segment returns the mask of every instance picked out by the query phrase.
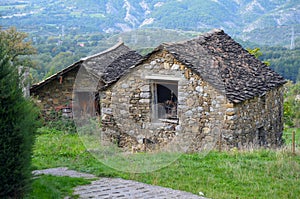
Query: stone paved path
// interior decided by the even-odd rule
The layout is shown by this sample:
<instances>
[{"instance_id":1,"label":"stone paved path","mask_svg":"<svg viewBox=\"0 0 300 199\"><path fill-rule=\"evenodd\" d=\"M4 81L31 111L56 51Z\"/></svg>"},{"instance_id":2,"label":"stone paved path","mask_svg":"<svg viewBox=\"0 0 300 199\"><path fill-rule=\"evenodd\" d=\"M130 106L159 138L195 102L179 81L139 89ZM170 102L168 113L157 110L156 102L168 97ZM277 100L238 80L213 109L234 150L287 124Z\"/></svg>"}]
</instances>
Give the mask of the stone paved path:
<instances>
[{"instance_id":1,"label":"stone paved path","mask_svg":"<svg viewBox=\"0 0 300 199\"><path fill-rule=\"evenodd\" d=\"M65 167L60 168L55 168L51 169L39 170L33 172L34 175L38 175L45 174L50 175L61 176L80 177L90 179L96 179L91 184L87 185L79 186L74 189L74 194L79 195L79 198L85 199L89 198L106 199L116 199L114 198L123 199L171 199L175 198L180 199L207 199L187 192L151 185L150 185L130 180L126 180L118 178L98 178L91 174L81 173L73 170L69 170Z\"/></svg>"}]
</instances>

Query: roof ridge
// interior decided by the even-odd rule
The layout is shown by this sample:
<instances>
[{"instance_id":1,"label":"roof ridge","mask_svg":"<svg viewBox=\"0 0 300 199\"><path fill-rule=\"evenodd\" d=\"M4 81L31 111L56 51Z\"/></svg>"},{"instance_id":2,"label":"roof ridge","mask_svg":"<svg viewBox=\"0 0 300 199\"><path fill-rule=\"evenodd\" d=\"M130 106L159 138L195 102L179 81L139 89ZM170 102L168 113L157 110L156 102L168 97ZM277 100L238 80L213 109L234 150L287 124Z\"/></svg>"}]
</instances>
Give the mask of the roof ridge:
<instances>
[{"instance_id":1,"label":"roof ridge","mask_svg":"<svg viewBox=\"0 0 300 199\"><path fill-rule=\"evenodd\" d=\"M221 34L226 34L223 29L221 29L215 28L201 35L206 36L210 36L216 34L223 33Z\"/></svg>"},{"instance_id":2,"label":"roof ridge","mask_svg":"<svg viewBox=\"0 0 300 199\"><path fill-rule=\"evenodd\" d=\"M193 70L220 92L224 92L228 99L232 102L237 103L260 95L267 91L284 84L285 82L283 77L265 65L253 56L229 35L220 29L211 29L213 30L186 41L163 44L160 48L169 51L178 60ZM252 84L257 87L253 88Z\"/></svg>"},{"instance_id":3,"label":"roof ridge","mask_svg":"<svg viewBox=\"0 0 300 199\"><path fill-rule=\"evenodd\" d=\"M80 61L77 61L73 63L65 68L62 69L48 77L38 82L33 84L34 85L31 85L30 89L33 89L37 87L41 86L47 82L54 78L58 75L69 71L70 70L71 70L75 67L82 62L82 60L78 60Z\"/></svg>"},{"instance_id":4,"label":"roof ridge","mask_svg":"<svg viewBox=\"0 0 300 199\"><path fill-rule=\"evenodd\" d=\"M123 45L125 46L123 41L119 41L118 43L111 47L107 49L106 50L96 54L82 58L79 60L86 61L93 58L98 56L101 55L105 54L113 50L114 50Z\"/></svg>"},{"instance_id":5,"label":"roof ridge","mask_svg":"<svg viewBox=\"0 0 300 199\"><path fill-rule=\"evenodd\" d=\"M106 50L96 54L82 58L79 60L66 67L55 73L45 79L38 82L32 85L31 88L39 87L40 86L44 84L55 77L56 76L67 71L71 69L76 65L81 62L85 61L100 55L105 54L115 49L116 49L121 46L125 44L124 43L123 41L119 41L118 43L111 47ZM86 68L87 72L91 73L92 72L87 69Z\"/></svg>"},{"instance_id":6,"label":"roof ridge","mask_svg":"<svg viewBox=\"0 0 300 199\"><path fill-rule=\"evenodd\" d=\"M163 42L160 46L159 44L158 48L162 46L163 47L167 47L171 45L178 44L186 44L187 42L196 41L200 41L198 40L203 39L205 40L206 38L216 34L227 34L223 31L225 30L215 28L213 29L208 32L202 33L193 38L187 38L189 39L173 42Z\"/></svg>"}]
</instances>

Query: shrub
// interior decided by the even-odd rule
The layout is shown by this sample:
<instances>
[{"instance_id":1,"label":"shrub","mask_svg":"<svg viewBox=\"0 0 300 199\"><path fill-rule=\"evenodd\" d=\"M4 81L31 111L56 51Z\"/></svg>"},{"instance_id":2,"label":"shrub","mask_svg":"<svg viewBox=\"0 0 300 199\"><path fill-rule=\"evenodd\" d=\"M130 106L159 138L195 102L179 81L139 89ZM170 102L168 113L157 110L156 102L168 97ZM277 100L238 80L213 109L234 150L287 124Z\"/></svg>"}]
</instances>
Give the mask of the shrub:
<instances>
[{"instance_id":1,"label":"shrub","mask_svg":"<svg viewBox=\"0 0 300 199\"><path fill-rule=\"evenodd\" d=\"M37 110L30 101L24 98L20 85L19 76L17 68L12 64L11 59L8 55L6 42L0 36L0 158L1 162L0 167L0 177L1 181L0 186L0 198L22 198L26 193L30 187L31 175L31 157L34 140L34 134L38 126L37 115L38 117Z\"/></svg>"},{"instance_id":2,"label":"shrub","mask_svg":"<svg viewBox=\"0 0 300 199\"><path fill-rule=\"evenodd\" d=\"M65 132L66 133L77 133L76 126L74 120L72 118L68 118L61 115L57 115L56 117L51 120L50 120L46 122L46 126L52 129L53 129Z\"/></svg>"}]
</instances>

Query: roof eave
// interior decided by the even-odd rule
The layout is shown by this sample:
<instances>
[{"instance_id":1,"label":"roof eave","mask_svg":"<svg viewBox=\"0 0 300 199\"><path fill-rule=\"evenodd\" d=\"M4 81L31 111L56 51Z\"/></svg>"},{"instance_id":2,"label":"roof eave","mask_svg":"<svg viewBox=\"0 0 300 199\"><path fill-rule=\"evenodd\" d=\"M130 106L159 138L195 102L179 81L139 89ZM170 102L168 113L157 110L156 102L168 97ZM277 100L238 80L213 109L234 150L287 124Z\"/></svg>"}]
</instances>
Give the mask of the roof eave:
<instances>
[{"instance_id":1,"label":"roof eave","mask_svg":"<svg viewBox=\"0 0 300 199\"><path fill-rule=\"evenodd\" d=\"M32 92L36 90L57 78L57 76L59 76L63 75L77 67L84 61L80 60L76 62L64 69L58 72L43 80L37 83L32 85L30 89L30 92Z\"/></svg>"}]
</instances>

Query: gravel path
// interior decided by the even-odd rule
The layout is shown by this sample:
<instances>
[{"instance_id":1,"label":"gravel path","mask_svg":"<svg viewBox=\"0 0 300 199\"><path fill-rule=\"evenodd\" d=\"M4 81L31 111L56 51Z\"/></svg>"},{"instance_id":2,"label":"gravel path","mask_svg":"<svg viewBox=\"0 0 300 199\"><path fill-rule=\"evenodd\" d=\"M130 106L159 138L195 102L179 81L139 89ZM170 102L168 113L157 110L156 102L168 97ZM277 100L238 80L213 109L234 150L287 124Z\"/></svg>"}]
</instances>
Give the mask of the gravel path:
<instances>
[{"instance_id":1,"label":"gravel path","mask_svg":"<svg viewBox=\"0 0 300 199\"><path fill-rule=\"evenodd\" d=\"M91 184L87 185L79 186L74 189L74 194L79 195L79 198L85 199L87 198L108 199L112 199L116 198L121 199L159 199L171 199L175 198L180 199L206 199L206 198L186 192L158 186L150 185L130 180L126 180L118 178L100 178L100 179L93 175L79 172L64 167L56 168L49 169L32 171L34 175L43 175L41 174L60 176L79 177L89 179L96 179Z\"/></svg>"},{"instance_id":2,"label":"gravel path","mask_svg":"<svg viewBox=\"0 0 300 199\"><path fill-rule=\"evenodd\" d=\"M33 175L43 175L41 174L47 175L62 176L75 177L89 179L96 179L97 177L95 175L91 174L84 173L78 172L74 170L70 170L66 167L60 167L58 168L53 168L41 170L37 170L33 171Z\"/></svg>"}]
</instances>

